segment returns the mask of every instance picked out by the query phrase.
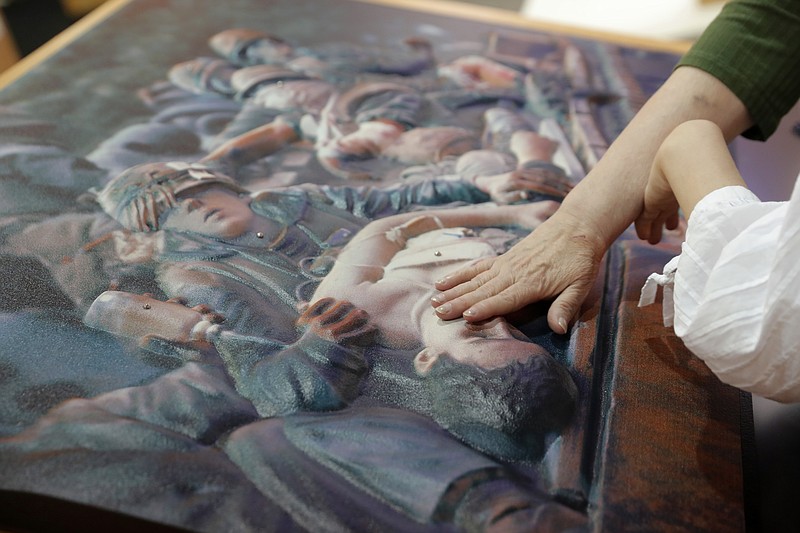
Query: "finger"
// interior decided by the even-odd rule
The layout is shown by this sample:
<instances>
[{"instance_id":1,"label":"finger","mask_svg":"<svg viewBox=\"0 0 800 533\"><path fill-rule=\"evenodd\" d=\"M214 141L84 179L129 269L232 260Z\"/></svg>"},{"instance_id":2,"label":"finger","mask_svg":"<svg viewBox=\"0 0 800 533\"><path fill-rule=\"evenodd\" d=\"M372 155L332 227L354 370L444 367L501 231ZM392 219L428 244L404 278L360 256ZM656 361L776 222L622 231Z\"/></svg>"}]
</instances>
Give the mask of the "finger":
<instances>
[{"instance_id":1,"label":"finger","mask_svg":"<svg viewBox=\"0 0 800 533\"><path fill-rule=\"evenodd\" d=\"M484 297L478 297L476 301L461 313L467 322L477 322L504 315L511 313L538 299L532 294L527 292L522 293L517 285L511 285L500 291L494 292L488 287L486 288L488 296Z\"/></svg>"},{"instance_id":2,"label":"finger","mask_svg":"<svg viewBox=\"0 0 800 533\"><path fill-rule=\"evenodd\" d=\"M326 310L326 311L319 316L319 323L326 326L340 322L353 307L351 303L336 300Z\"/></svg>"},{"instance_id":3,"label":"finger","mask_svg":"<svg viewBox=\"0 0 800 533\"><path fill-rule=\"evenodd\" d=\"M467 266L447 275L440 279L435 281L435 287L441 291L446 291L471 280L481 273L489 269L493 263L494 258L488 258Z\"/></svg>"},{"instance_id":4,"label":"finger","mask_svg":"<svg viewBox=\"0 0 800 533\"><path fill-rule=\"evenodd\" d=\"M650 229L649 223L638 217L634 223L636 233L638 238L642 240L647 240L649 236L649 227Z\"/></svg>"},{"instance_id":5,"label":"finger","mask_svg":"<svg viewBox=\"0 0 800 533\"><path fill-rule=\"evenodd\" d=\"M524 189L528 198L532 197L532 193L537 193L550 196L563 197L567 192L564 187L556 184L539 181L525 180L527 181L520 181L511 185L515 189Z\"/></svg>"},{"instance_id":6,"label":"finger","mask_svg":"<svg viewBox=\"0 0 800 533\"><path fill-rule=\"evenodd\" d=\"M344 342L358 346L368 346L372 344L378 332L377 328L370 324L369 324L360 329L348 332L339 338L339 342Z\"/></svg>"},{"instance_id":7,"label":"finger","mask_svg":"<svg viewBox=\"0 0 800 533\"><path fill-rule=\"evenodd\" d=\"M548 189L558 194L563 195L569 192L572 188L572 184L568 182L564 175L547 170L543 170L535 173L526 172L516 177L520 178L520 186L526 186L532 189Z\"/></svg>"},{"instance_id":8,"label":"finger","mask_svg":"<svg viewBox=\"0 0 800 533\"><path fill-rule=\"evenodd\" d=\"M310 321L324 313L327 309L335 300L332 298L325 297L327 298L322 298L308 305L296 322L300 325L304 325L310 322Z\"/></svg>"},{"instance_id":9,"label":"finger","mask_svg":"<svg viewBox=\"0 0 800 533\"><path fill-rule=\"evenodd\" d=\"M437 293L431 298L431 302L437 313L442 318L449 319L459 317L469 307L476 303L477 299L484 295L488 296L492 294L493 287L491 286L491 282L496 275L491 269L486 271L481 272L465 282L445 291ZM497 287L498 293L503 287ZM484 286L489 283L490 286Z\"/></svg>"},{"instance_id":10,"label":"finger","mask_svg":"<svg viewBox=\"0 0 800 533\"><path fill-rule=\"evenodd\" d=\"M656 244L661 241L663 228L666 216L661 212L656 212L644 211L634 223L637 235L640 239L645 240L651 244Z\"/></svg>"},{"instance_id":11,"label":"finger","mask_svg":"<svg viewBox=\"0 0 800 533\"><path fill-rule=\"evenodd\" d=\"M663 216L658 216L655 220L651 222L650 230L648 238L648 242L651 244L656 244L660 242L662 238L663 229L665 220Z\"/></svg>"},{"instance_id":12,"label":"finger","mask_svg":"<svg viewBox=\"0 0 800 533\"><path fill-rule=\"evenodd\" d=\"M327 337L336 342L342 342L347 339L360 336L363 333L370 327L368 313L349 304L338 306L338 310L344 310L344 314L339 318L331 323L326 325L325 332Z\"/></svg>"},{"instance_id":13,"label":"finger","mask_svg":"<svg viewBox=\"0 0 800 533\"><path fill-rule=\"evenodd\" d=\"M436 314L441 318L447 320L461 317L470 322L475 322L511 312L524 306L534 295L529 291L520 290L520 286L515 283L513 279L505 276L499 276L494 272L490 271L480 275L475 278L471 289L465 290L459 296L449 299L442 305L435 309ZM454 288L452 291L460 291L470 283ZM450 290L444 296L450 296Z\"/></svg>"},{"instance_id":14,"label":"finger","mask_svg":"<svg viewBox=\"0 0 800 533\"><path fill-rule=\"evenodd\" d=\"M499 191L494 194L493 198L497 203L508 204L526 201L532 194L527 190L511 190L509 191Z\"/></svg>"},{"instance_id":15,"label":"finger","mask_svg":"<svg viewBox=\"0 0 800 533\"><path fill-rule=\"evenodd\" d=\"M340 322L345 329L356 329L365 326L369 321L369 314L365 311L351 305L346 311Z\"/></svg>"},{"instance_id":16,"label":"finger","mask_svg":"<svg viewBox=\"0 0 800 533\"><path fill-rule=\"evenodd\" d=\"M566 288L553 302L548 311L547 319L549 327L555 332L561 334L567 334L570 325L578 314L580 307L585 299L591 287L590 283L576 283Z\"/></svg>"},{"instance_id":17,"label":"finger","mask_svg":"<svg viewBox=\"0 0 800 533\"><path fill-rule=\"evenodd\" d=\"M674 230L678 228L680 218L678 213L674 213L668 217L666 223L666 228L670 230Z\"/></svg>"},{"instance_id":18,"label":"finger","mask_svg":"<svg viewBox=\"0 0 800 533\"><path fill-rule=\"evenodd\" d=\"M650 212L645 209L634 222L636 233L639 239L644 240L648 240L651 232L651 227L655 216Z\"/></svg>"}]
</instances>

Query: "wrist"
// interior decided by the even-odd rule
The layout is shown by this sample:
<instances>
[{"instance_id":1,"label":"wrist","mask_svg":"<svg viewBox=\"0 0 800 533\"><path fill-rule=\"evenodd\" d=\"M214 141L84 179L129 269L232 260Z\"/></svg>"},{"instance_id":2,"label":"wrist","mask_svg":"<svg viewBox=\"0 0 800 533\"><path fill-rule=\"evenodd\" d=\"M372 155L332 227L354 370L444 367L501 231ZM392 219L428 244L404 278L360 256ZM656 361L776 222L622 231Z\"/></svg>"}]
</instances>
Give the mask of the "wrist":
<instances>
[{"instance_id":1,"label":"wrist","mask_svg":"<svg viewBox=\"0 0 800 533\"><path fill-rule=\"evenodd\" d=\"M619 234L611 235L601 230L603 224L595 221L582 210L575 211L568 206L562 205L551 218L542 224L555 223L560 225L562 234L568 239L579 241L592 250L592 254L596 261L600 261Z\"/></svg>"},{"instance_id":2,"label":"wrist","mask_svg":"<svg viewBox=\"0 0 800 533\"><path fill-rule=\"evenodd\" d=\"M711 192L727 186L746 186L728 150L722 130L715 123L705 120L694 120L686 122L675 128L662 145L656 157L655 166L674 195L688 220L697 203Z\"/></svg>"},{"instance_id":3,"label":"wrist","mask_svg":"<svg viewBox=\"0 0 800 533\"><path fill-rule=\"evenodd\" d=\"M636 215L625 212L631 200L607 194L602 194L595 192L593 197L581 198L573 193L578 189L574 189L567 196L552 218L559 218L562 224L572 228L571 232L575 235L586 235L591 241L593 249L598 250L601 257L605 252L633 221ZM592 192L590 187L587 192Z\"/></svg>"}]
</instances>

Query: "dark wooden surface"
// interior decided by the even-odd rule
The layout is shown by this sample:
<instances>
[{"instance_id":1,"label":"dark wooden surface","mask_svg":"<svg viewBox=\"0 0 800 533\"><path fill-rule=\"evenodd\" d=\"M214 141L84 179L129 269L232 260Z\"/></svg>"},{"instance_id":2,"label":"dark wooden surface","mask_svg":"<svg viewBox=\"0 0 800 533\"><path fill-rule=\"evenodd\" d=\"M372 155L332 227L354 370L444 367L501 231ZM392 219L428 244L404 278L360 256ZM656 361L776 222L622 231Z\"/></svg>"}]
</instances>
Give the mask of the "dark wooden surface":
<instances>
[{"instance_id":1,"label":"dark wooden surface","mask_svg":"<svg viewBox=\"0 0 800 533\"><path fill-rule=\"evenodd\" d=\"M677 337L661 325L661 306L637 307L640 287L654 266L665 262L675 253L659 253L648 246L634 241L617 244L612 253L612 262L623 280L616 313L606 319L615 321L616 337L606 371L601 419L603 440L599 447L596 475L599 496L597 524L604 531L630 530L635 516L642 515L652 517L641 525L646 531L735 531L743 529L745 520L742 469L740 392L720 382L701 361L690 354Z\"/></svg>"}]
</instances>

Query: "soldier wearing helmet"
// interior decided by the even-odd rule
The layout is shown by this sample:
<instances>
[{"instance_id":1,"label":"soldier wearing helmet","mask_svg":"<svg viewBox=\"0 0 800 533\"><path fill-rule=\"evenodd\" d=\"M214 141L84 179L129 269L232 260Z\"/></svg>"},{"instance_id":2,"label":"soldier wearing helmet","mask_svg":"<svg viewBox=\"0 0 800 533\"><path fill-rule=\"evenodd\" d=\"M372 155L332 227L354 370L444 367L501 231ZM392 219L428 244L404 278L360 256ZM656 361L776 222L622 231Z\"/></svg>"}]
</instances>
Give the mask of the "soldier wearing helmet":
<instances>
[{"instance_id":1,"label":"soldier wearing helmet","mask_svg":"<svg viewBox=\"0 0 800 533\"><path fill-rule=\"evenodd\" d=\"M96 194L97 201L104 211L132 232L153 234L161 240L153 249L154 259L159 262L159 284L166 296L186 298L191 305L208 304L226 316L228 327L242 333L263 336L290 343L296 335L293 324L299 310L330 267L338 250L371 220L398 213L420 205L438 205L456 201L474 203L490 200L489 196L468 182L436 180L383 188L340 186L303 185L249 192L226 175L204 165L180 163L153 163L136 166L123 172Z\"/></svg>"},{"instance_id":2,"label":"soldier wearing helmet","mask_svg":"<svg viewBox=\"0 0 800 533\"><path fill-rule=\"evenodd\" d=\"M177 206L179 196L189 191L207 187L213 184L229 190L237 194L248 193L230 177L213 171L208 167L201 164L190 164L179 162L157 163L138 165L123 172L107 184L97 195L97 203L110 215L128 229L139 233L159 230L159 219L163 213Z\"/></svg>"}]
</instances>

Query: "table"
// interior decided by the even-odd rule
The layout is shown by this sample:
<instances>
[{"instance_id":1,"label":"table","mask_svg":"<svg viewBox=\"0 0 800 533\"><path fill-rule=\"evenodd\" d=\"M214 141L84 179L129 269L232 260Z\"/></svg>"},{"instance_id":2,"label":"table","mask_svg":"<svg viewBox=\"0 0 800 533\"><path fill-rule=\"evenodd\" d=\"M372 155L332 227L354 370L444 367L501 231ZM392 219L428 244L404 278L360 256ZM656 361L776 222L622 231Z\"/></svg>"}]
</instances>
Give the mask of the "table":
<instances>
[{"instance_id":1,"label":"table","mask_svg":"<svg viewBox=\"0 0 800 533\"><path fill-rule=\"evenodd\" d=\"M671 68L681 48L538 24L492 10L446 3L285 0L270 1L113 0L0 79L0 132L4 154L1 209L3 279L0 426L0 526L65 530L76 520L102 528L181 528L195 530L452 530L494 515L499 528L537 523L556 531L576 525L594 530L744 530L752 435L750 398L722 384L660 324L660 308L636 308L641 283L676 251L679 235L655 249L626 234L610 250L595 288L569 336L558 336L546 329L543 306L534 306L511 322L569 373L571 385L560 383L529 402L512 401L524 415L496 424L511 429L509 440L487 421L492 401L512 412L477 372L461 383L487 395L482 403L469 394L459 397L412 368L420 343L392 350L379 343L349 345L332 326L315 323L296 331L258 322L259 315L296 320L300 311L280 311L306 301L295 272L318 267L318 257L294 263L297 251L280 248L282 278L264 274L253 265L274 266L276 256L198 241L191 228L172 233L126 231L90 199L115 175L133 164L172 160L197 161L236 130L253 129L293 110L258 107L252 95L197 94L164 81L173 65L198 57L218 57L209 46L210 37L227 29L246 27L272 32L293 44L297 56L324 58L324 75L342 95L332 130L322 130L326 109L308 104L289 144L232 172L249 191L307 184L330 187L325 205L350 209L346 240L368 217L379 219L399 204L357 203L364 184L380 189L414 183L407 168L450 177L440 188L461 201L488 200L445 164L471 149L507 151L501 126L484 135L486 110L559 143L553 162L563 173L548 174L531 200L556 199L585 173ZM118 291L154 294L158 300L189 294L189 305L208 303L227 316L222 328L241 336L213 337L213 346L145 335L126 337L138 322L127 320L103 331L87 326L86 312L109 286ZM386 94L403 104L389 112L416 111L408 133L445 126L458 129L456 137L406 144L440 142L435 153L399 151L326 160L318 156L324 131L344 134L358 127L358 112L377 113L366 98L345 91L360 82L379 84L377 114L386 113ZM430 42L437 67L465 57L489 70L479 84L468 75L441 81L425 52L402 44L412 34ZM276 209L295 213L285 232L304 221L306 201L272 192L260 198ZM554 404L552 399L576 394L573 411L544 416L533 406ZM339 232L313 243L322 258L342 252ZM288 409L274 408L271 389L294 383ZM248 286L224 298L213 292L234 279ZM259 365L275 359L290 361L255 380ZM412 199L433 200L423 180ZM493 77L513 66L511 84ZM275 89L299 77L282 72ZM249 298L254 288L279 300ZM136 299L147 312L159 303ZM208 288L193 281L215 279Z\"/></svg>"}]
</instances>

